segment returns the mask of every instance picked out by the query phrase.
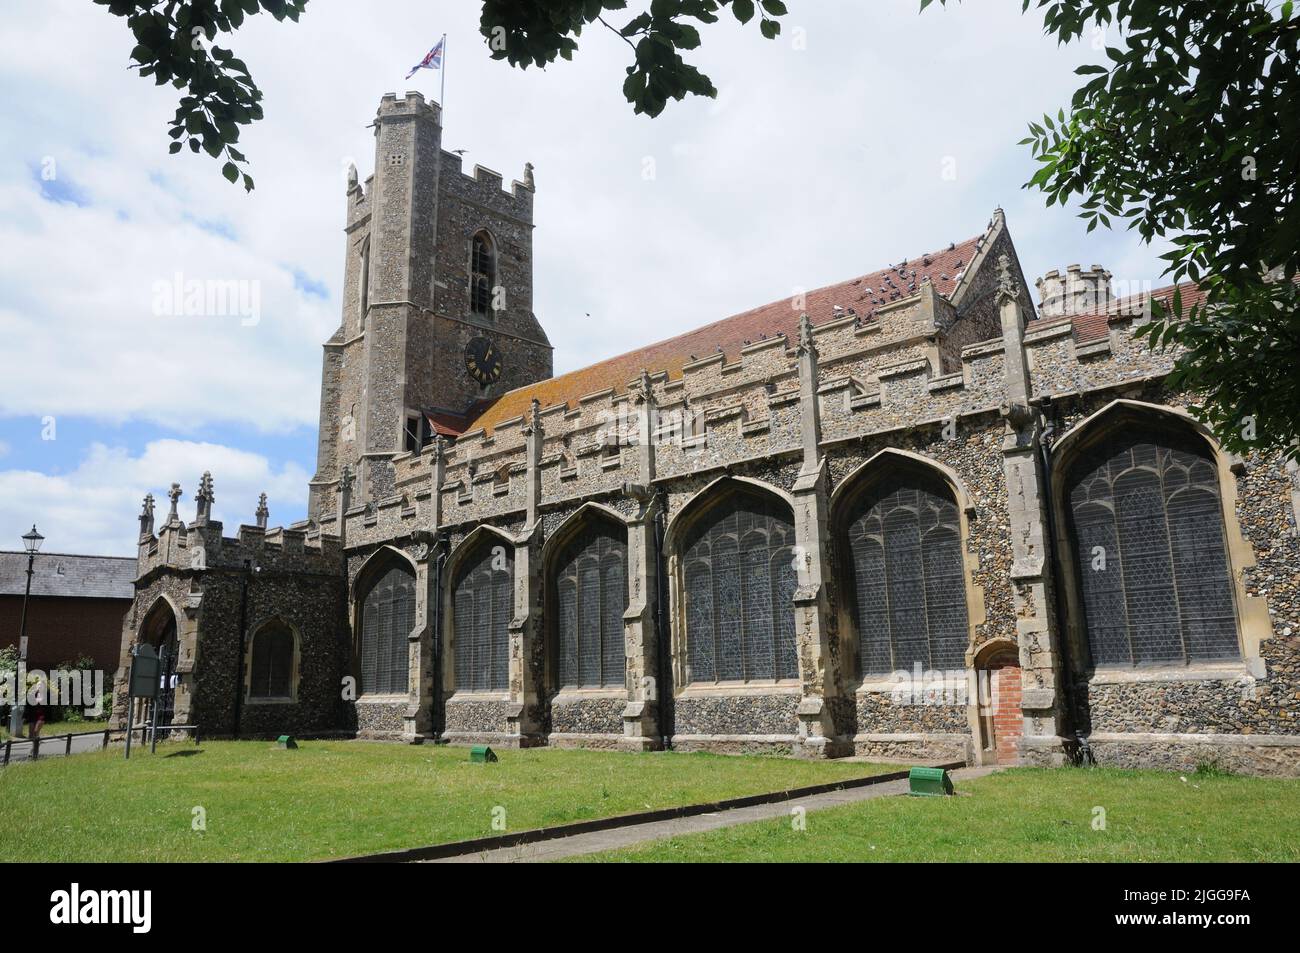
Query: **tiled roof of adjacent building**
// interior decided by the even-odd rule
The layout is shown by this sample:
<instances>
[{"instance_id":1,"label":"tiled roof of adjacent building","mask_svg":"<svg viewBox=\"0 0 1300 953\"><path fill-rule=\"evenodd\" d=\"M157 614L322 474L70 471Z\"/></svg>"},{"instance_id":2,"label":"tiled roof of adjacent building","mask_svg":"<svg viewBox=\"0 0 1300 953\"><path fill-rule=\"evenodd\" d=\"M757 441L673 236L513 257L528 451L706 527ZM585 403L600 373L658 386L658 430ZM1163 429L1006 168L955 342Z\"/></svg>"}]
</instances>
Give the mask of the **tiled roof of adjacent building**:
<instances>
[{"instance_id":1,"label":"tiled roof of adjacent building","mask_svg":"<svg viewBox=\"0 0 1300 953\"><path fill-rule=\"evenodd\" d=\"M792 306L792 298L785 298L604 361L510 391L466 414L464 431L482 427L492 431L498 424L525 414L534 398L545 408L563 402L570 406L581 397L611 388L622 389L645 369L652 374L667 373L669 379L681 377L682 367L694 357L702 359L721 351L733 360L745 344L785 333L793 341L801 312L806 312L815 324L832 319L835 306L853 310L866 319L879 306L908 298L920 290L922 279L928 277L939 295L951 296L983 237L978 236L912 260L806 293L801 308ZM443 427L451 423L444 414Z\"/></svg>"},{"instance_id":2,"label":"tiled roof of adjacent building","mask_svg":"<svg viewBox=\"0 0 1300 953\"><path fill-rule=\"evenodd\" d=\"M113 557L49 553L40 553L35 557L31 592L32 596L52 597L133 599L137 564L136 557ZM24 595L28 557L25 552L0 551L0 595Z\"/></svg>"},{"instance_id":3,"label":"tiled roof of adjacent building","mask_svg":"<svg viewBox=\"0 0 1300 953\"><path fill-rule=\"evenodd\" d=\"M1106 337L1108 333L1108 318L1115 315L1140 314L1146 310L1148 302L1152 297L1161 301L1171 310L1175 289L1181 292L1181 303L1184 313L1196 304L1203 304L1206 294L1205 290L1192 282L1185 282L1177 285L1169 285L1121 298L1113 299L1103 307L1071 316L1075 338L1080 344ZM1033 324L1047 325L1068 320L1065 316L1039 317Z\"/></svg>"}]
</instances>

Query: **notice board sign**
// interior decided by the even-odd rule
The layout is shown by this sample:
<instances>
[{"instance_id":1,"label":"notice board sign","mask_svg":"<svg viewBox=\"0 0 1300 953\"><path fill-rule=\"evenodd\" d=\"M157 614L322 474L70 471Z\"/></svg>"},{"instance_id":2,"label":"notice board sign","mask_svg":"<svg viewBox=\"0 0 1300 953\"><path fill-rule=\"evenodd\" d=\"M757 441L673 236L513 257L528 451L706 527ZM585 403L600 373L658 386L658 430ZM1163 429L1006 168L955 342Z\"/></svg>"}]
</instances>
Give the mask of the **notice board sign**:
<instances>
[{"instance_id":1,"label":"notice board sign","mask_svg":"<svg viewBox=\"0 0 1300 953\"><path fill-rule=\"evenodd\" d=\"M132 654L132 663L129 682L129 697L155 698L159 690L161 663L156 651L148 644L137 645Z\"/></svg>"}]
</instances>

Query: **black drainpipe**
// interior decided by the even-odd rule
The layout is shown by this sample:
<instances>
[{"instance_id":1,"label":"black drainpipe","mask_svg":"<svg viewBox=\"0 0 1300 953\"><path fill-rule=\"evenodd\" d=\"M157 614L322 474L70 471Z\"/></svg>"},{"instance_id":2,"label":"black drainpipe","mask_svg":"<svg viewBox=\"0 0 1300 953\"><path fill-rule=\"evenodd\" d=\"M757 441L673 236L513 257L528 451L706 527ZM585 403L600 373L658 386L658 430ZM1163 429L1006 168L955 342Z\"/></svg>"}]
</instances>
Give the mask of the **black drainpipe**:
<instances>
[{"instance_id":1,"label":"black drainpipe","mask_svg":"<svg viewBox=\"0 0 1300 953\"><path fill-rule=\"evenodd\" d=\"M235 682L233 735L237 739L240 733L242 709L242 699L244 684L244 664L246 649L246 623L248 590L252 571L252 560L245 560L241 582L241 595L239 619L239 643L237 663L237 676Z\"/></svg>"},{"instance_id":2,"label":"black drainpipe","mask_svg":"<svg viewBox=\"0 0 1300 953\"><path fill-rule=\"evenodd\" d=\"M431 720L431 727L436 739L440 739L445 728L445 707L443 703L443 624L442 616L443 604L442 575L447 556L444 544L446 537L440 535L434 544L439 551L434 563L432 592L434 598L431 643L433 647L433 716Z\"/></svg>"},{"instance_id":3,"label":"black drainpipe","mask_svg":"<svg viewBox=\"0 0 1300 953\"><path fill-rule=\"evenodd\" d=\"M1083 732L1076 703L1075 687L1065 603L1065 581L1057 551L1056 512L1052 479L1053 463L1051 447L1046 437L1055 437L1059 424L1059 419L1050 396L1045 396L1038 401L1041 412L1048 420L1038 442L1044 482L1044 504L1046 529L1045 554L1051 566L1054 612L1059 638L1061 680L1066 709L1065 713L1066 731L1075 737L1080 750L1071 753L1072 758L1077 761L1086 754L1087 739Z\"/></svg>"},{"instance_id":4,"label":"black drainpipe","mask_svg":"<svg viewBox=\"0 0 1300 953\"><path fill-rule=\"evenodd\" d=\"M667 602L664 542L666 527L663 496L660 492L655 518L656 560L656 598L655 617L658 679L657 696L657 720L663 750L671 750L672 731L670 724L673 714L673 688L671 680L671 663L668 626L669 612Z\"/></svg>"}]
</instances>

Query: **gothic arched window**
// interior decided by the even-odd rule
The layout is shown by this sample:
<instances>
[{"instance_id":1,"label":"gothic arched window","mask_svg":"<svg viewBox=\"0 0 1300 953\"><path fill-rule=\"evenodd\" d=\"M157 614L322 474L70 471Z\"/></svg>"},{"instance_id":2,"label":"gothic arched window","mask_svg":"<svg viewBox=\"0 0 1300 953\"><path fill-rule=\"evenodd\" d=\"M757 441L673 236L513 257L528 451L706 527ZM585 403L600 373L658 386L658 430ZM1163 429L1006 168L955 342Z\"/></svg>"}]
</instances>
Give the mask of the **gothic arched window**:
<instances>
[{"instance_id":1,"label":"gothic arched window","mask_svg":"<svg viewBox=\"0 0 1300 953\"><path fill-rule=\"evenodd\" d=\"M496 265L495 254L490 237L483 231L473 235L471 246L470 303L472 313L483 315L491 315L493 290L496 284Z\"/></svg>"},{"instance_id":2,"label":"gothic arched window","mask_svg":"<svg viewBox=\"0 0 1300 953\"><path fill-rule=\"evenodd\" d=\"M1088 642L1094 664L1138 665L1239 658L1240 652L1217 469L1208 447L1196 436L1127 425L1115 429L1072 464L1067 475L1066 498Z\"/></svg>"},{"instance_id":3,"label":"gothic arched window","mask_svg":"<svg viewBox=\"0 0 1300 953\"><path fill-rule=\"evenodd\" d=\"M775 498L746 491L734 491L712 506L692 525L682 545L682 575L686 645L691 683L796 678L798 673L794 633L793 596L798 582L794 562L794 528L789 508Z\"/></svg>"},{"instance_id":4,"label":"gothic arched window","mask_svg":"<svg viewBox=\"0 0 1300 953\"><path fill-rule=\"evenodd\" d=\"M409 636L415 625L415 576L405 566L395 565L382 573L368 591L361 605L361 692L377 694L408 693Z\"/></svg>"},{"instance_id":5,"label":"gothic arched window","mask_svg":"<svg viewBox=\"0 0 1300 953\"><path fill-rule=\"evenodd\" d=\"M905 467L866 486L847 506L846 570L850 577L851 611L857 630L860 675L867 676L912 669L918 663L925 669L954 669L964 666L969 637L959 512L952 493L940 478Z\"/></svg>"},{"instance_id":6,"label":"gothic arched window","mask_svg":"<svg viewBox=\"0 0 1300 953\"><path fill-rule=\"evenodd\" d=\"M502 541L492 538L482 542L463 562L457 571L452 588L453 610L454 684L457 691L509 691L509 624L513 614L513 548Z\"/></svg>"},{"instance_id":7,"label":"gothic arched window","mask_svg":"<svg viewBox=\"0 0 1300 953\"><path fill-rule=\"evenodd\" d=\"M248 695L249 699L291 699L294 695L294 673L295 635L288 625L278 619L267 622L253 634L250 653Z\"/></svg>"},{"instance_id":8,"label":"gothic arched window","mask_svg":"<svg viewBox=\"0 0 1300 953\"><path fill-rule=\"evenodd\" d=\"M623 687L626 677L623 616L628 604L625 533L606 520L593 518L563 548L557 558L553 584L554 628L556 643L557 687Z\"/></svg>"}]
</instances>

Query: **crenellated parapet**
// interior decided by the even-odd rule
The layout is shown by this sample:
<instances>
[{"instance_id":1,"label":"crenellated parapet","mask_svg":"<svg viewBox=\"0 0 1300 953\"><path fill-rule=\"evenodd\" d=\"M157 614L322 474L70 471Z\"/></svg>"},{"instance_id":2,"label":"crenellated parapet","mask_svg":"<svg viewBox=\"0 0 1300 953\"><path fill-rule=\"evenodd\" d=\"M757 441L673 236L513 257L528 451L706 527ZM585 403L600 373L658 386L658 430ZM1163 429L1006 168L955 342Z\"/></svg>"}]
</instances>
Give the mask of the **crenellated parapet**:
<instances>
[{"instance_id":1,"label":"crenellated parapet","mask_svg":"<svg viewBox=\"0 0 1300 953\"><path fill-rule=\"evenodd\" d=\"M1177 350L1153 351L1146 340L1135 335L1134 330L1150 319L1142 310L1130 311L1114 310L1082 321L1076 317L1040 320L1028 326L1025 342L1034 394L1041 397L1084 393L1162 377L1169 373L1177 356Z\"/></svg>"},{"instance_id":2,"label":"crenellated parapet","mask_svg":"<svg viewBox=\"0 0 1300 953\"><path fill-rule=\"evenodd\" d=\"M960 347L956 365L946 368L939 355L945 340L934 319L935 299L923 293L880 310L873 321L850 315L810 327L819 356L817 392L820 442L830 444L923 427L959 427L963 419L997 413L1008 400L1004 337L1000 336ZM655 398L650 427L655 480L660 483L757 459L798 454L803 426L799 384L798 348L783 335L748 343L731 362L724 354L695 355L676 378L650 367L645 374ZM394 458L396 492L387 498L351 508L346 518L349 548L452 526L495 520L525 511L528 466L522 416L466 433L436 453L433 446ZM635 402L639 380L538 409L544 435L538 466L542 501L555 507L621 493L625 484L644 483L638 452L643 430ZM1117 312L1106 317L1104 334L1088 338L1070 319L1028 321L1022 333L1031 397L1120 387L1168 373L1173 357L1155 353L1132 333L1142 316ZM434 480L439 453L442 461L440 484Z\"/></svg>"},{"instance_id":3,"label":"crenellated parapet","mask_svg":"<svg viewBox=\"0 0 1300 953\"><path fill-rule=\"evenodd\" d=\"M270 572L336 574L342 563L343 549L341 540L307 523L268 528L266 524L269 513L265 494L260 495L253 524L242 524L234 537L225 537L223 523L211 518L211 507L215 498L211 475L205 473L196 496L196 513L193 522L182 522L177 512L181 491L179 484L173 484L169 493L171 508L166 522L153 533L153 495L146 496L139 541L137 579L143 581L164 570L175 571L243 570L251 567Z\"/></svg>"},{"instance_id":4,"label":"crenellated parapet","mask_svg":"<svg viewBox=\"0 0 1300 953\"><path fill-rule=\"evenodd\" d=\"M475 202L501 215L509 216L531 224L535 186L531 164L527 164L523 180L514 180L508 189L504 188L504 180L501 173L476 164L471 172L464 171L461 156L443 149L440 156L443 179L440 187L461 198Z\"/></svg>"}]
</instances>

